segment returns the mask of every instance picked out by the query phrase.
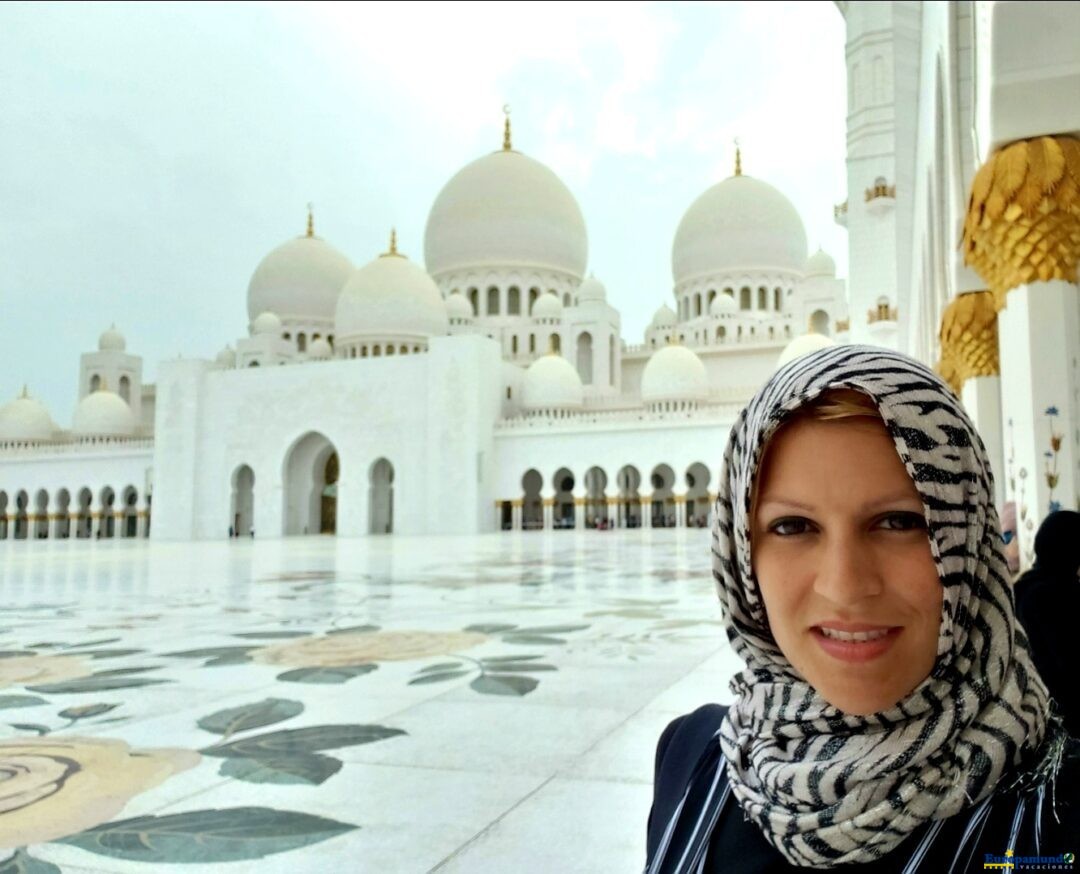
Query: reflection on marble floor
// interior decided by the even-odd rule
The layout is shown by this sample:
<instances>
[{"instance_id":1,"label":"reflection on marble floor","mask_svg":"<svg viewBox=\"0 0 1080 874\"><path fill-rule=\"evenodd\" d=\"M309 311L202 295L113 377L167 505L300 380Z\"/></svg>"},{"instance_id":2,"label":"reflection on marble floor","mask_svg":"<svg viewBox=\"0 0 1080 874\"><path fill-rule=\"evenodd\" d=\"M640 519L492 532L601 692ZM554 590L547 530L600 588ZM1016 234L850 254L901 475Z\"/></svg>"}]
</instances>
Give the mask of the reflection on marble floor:
<instances>
[{"instance_id":1,"label":"reflection on marble floor","mask_svg":"<svg viewBox=\"0 0 1080 874\"><path fill-rule=\"evenodd\" d=\"M505 533L467 538L306 539L188 544L105 541L4 542L0 552L0 872L316 871L439 872L633 871L641 868L655 739L669 720L708 700L728 701L727 680L737 665L723 638L709 568L709 533L699 530Z\"/></svg>"}]
</instances>

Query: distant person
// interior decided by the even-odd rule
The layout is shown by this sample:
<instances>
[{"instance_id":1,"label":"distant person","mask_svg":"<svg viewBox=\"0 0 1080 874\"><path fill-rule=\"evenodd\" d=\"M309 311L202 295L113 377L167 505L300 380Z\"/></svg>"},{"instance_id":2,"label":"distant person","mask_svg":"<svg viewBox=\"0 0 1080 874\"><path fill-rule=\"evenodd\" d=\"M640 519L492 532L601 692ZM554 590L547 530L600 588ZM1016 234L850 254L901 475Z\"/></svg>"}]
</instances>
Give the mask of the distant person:
<instances>
[{"instance_id":1,"label":"distant person","mask_svg":"<svg viewBox=\"0 0 1080 874\"><path fill-rule=\"evenodd\" d=\"M1080 565L1080 513L1061 509L1046 517L1036 534L1034 543L1035 563L1017 582L1014 589L1017 615L1028 636L1035 664L1057 705L1071 736L1080 737L1080 703L1076 691L1076 625L1080 612L1080 582L1076 576Z\"/></svg>"},{"instance_id":2,"label":"distant person","mask_svg":"<svg viewBox=\"0 0 1080 874\"><path fill-rule=\"evenodd\" d=\"M233 540L234 534L234 530L232 525L231 524L228 528L228 537Z\"/></svg>"}]
</instances>

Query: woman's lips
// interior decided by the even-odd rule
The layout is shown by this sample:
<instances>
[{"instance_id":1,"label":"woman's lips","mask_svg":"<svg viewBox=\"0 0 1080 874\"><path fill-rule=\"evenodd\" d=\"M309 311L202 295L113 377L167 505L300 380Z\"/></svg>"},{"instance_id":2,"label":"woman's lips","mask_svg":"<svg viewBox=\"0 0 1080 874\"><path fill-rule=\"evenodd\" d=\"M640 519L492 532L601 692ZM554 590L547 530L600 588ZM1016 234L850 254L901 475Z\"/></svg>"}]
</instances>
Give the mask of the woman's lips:
<instances>
[{"instance_id":1,"label":"woman's lips","mask_svg":"<svg viewBox=\"0 0 1080 874\"><path fill-rule=\"evenodd\" d=\"M884 630L885 634L866 641L843 640L827 636L821 625L813 627L811 632L815 640L828 655L845 662L865 662L880 657L892 647L903 628L842 623L830 623L827 628L838 632L851 633L871 633L877 635Z\"/></svg>"}]
</instances>

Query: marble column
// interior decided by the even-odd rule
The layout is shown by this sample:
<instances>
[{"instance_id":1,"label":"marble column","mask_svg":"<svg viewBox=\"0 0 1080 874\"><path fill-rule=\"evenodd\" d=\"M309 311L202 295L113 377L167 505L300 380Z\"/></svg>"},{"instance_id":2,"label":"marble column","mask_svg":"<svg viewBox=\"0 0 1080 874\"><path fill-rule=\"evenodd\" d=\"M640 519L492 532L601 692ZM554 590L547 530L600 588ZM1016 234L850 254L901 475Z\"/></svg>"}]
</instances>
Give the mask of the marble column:
<instances>
[{"instance_id":1,"label":"marble column","mask_svg":"<svg viewBox=\"0 0 1080 874\"><path fill-rule=\"evenodd\" d=\"M554 512L555 498L553 497L545 497L542 499L543 515L543 529L550 530L554 528Z\"/></svg>"},{"instance_id":2,"label":"marble column","mask_svg":"<svg viewBox=\"0 0 1080 874\"><path fill-rule=\"evenodd\" d=\"M676 527L683 528L687 526L686 499L686 494L675 494L673 498L675 506L675 521Z\"/></svg>"},{"instance_id":3,"label":"marble column","mask_svg":"<svg viewBox=\"0 0 1080 874\"><path fill-rule=\"evenodd\" d=\"M652 496L644 494L640 496L641 506L641 527L651 529L652 527Z\"/></svg>"},{"instance_id":4,"label":"marble column","mask_svg":"<svg viewBox=\"0 0 1080 874\"><path fill-rule=\"evenodd\" d=\"M1003 433L1002 425L1001 380L1000 376L977 376L965 380L962 390L961 398L965 409L971 417L986 447L995 479L994 502L1000 510L1006 499L1006 478Z\"/></svg>"},{"instance_id":5,"label":"marble column","mask_svg":"<svg viewBox=\"0 0 1080 874\"><path fill-rule=\"evenodd\" d=\"M1008 499L1016 501L1022 569L1031 565L1033 558L1033 539L1040 523L1054 508L1077 509L1080 492L1080 436L1080 384L1077 361L1080 351L1080 294L1075 284L1059 280L1022 285L1008 292L1006 306L998 315L1001 362L1001 400L1004 423L1004 450Z\"/></svg>"}]
</instances>

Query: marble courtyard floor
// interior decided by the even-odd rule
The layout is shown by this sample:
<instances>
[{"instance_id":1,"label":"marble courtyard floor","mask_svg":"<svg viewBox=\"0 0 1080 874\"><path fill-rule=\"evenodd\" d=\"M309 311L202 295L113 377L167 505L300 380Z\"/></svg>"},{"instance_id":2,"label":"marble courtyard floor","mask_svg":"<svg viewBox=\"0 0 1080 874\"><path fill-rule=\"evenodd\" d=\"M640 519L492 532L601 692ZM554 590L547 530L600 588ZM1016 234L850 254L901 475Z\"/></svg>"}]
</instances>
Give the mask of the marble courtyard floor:
<instances>
[{"instance_id":1,"label":"marble courtyard floor","mask_svg":"<svg viewBox=\"0 0 1080 874\"><path fill-rule=\"evenodd\" d=\"M616 872L641 870L656 738L668 721L706 701L729 701L727 683L736 663L723 638L709 567L709 533L698 530L504 533L467 538L303 539L176 544L121 541L0 542L0 872L343 872Z\"/></svg>"}]
</instances>

